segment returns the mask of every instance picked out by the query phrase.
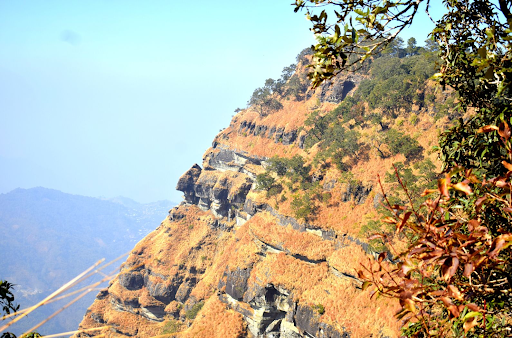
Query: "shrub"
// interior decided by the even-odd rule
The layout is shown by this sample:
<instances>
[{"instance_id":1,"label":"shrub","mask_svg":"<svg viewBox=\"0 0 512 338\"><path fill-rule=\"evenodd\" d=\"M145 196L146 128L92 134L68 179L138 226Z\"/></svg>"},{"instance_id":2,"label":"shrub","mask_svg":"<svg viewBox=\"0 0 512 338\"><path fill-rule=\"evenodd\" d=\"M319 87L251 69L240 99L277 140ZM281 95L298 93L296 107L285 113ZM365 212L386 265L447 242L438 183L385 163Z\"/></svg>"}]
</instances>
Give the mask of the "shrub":
<instances>
[{"instance_id":1,"label":"shrub","mask_svg":"<svg viewBox=\"0 0 512 338\"><path fill-rule=\"evenodd\" d=\"M385 139L385 143L387 143L392 154L395 155L401 153L405 156L407 160L415 159L421 156L423 149L416 140L405 134L394 129L390 129L386 134Z\"/></svg>"},{"instance_id":2,"label":"shrub","mask_svg":"<svg viewBox=\"0 0 512 338\"><path fill-rule=\"evenodd\" d=\"M413 113L413 114L410 115L409 121L412 125L416 125L418 122L418 117L417 115Z\"/></svg>"},{"instance_id":3,"label":"shrub","mask_svg":"<svg viewBox=\"0 0 512 338\"><path fill-rule=\"evenodd\" d=\"M176 320L169 320L163 326L161 334L169 334L176 333L180 331L182 325L181 322L180 322Z\"/></svg>"},{"instance_id":4,"label":"shrub","mask_svg":"<svg viewBox=\"0 0 512 338\"><path fill-rule=\"evenodd\" d=\"M296 218L299 219L303 219L305 220L313 213L314 209L310 196L306 193L305 195L294 195L291 203L291 207L294 212Z\"/></svg>"},{"instance_id":5,"label":"shrub","mask_svg":"<svg viewBox=\"0 0 512 338\"><path fill-rule=\"evenodd\" d=\"M187 311L185 315L187 319L193 320L194 319L195 319L198 313L202 308L204 306L204 302L202 301L193 305L191 309Z\"/></svg>"},{"instance_id":6,"label":"shrub","mask_svg":"<svg viewBox=\"0 0 512 338\"><path fill-rule=\"evenodd\" d=\"M280 184L275 184L267 190L267 197L270 197L275 196L281 193L283 189L282 185Z\"/></svg>"},{"instance_id":7,"label":"shrub","mask_svg":"<svg viewBox=\"0 0 512 338\"><path fill-rule=\"evenodd\" d=\"M279 176L284 176L287 172L288 168L286 159L278 157L279 156L275 156L270 159L269 159L267 163L268 163L267 170L270 171L274 172Z\"/></svg>"},{"instance_id":8,"label":"shrub","mask_svg":"<svg viewBox=\"0 0 512 338\"><path fill-rule=\"evenodd\" d=\"M316 304L318 305L314 305L313 308L321 315L323 315L325 313L325 309L323 305L321 304Z\"/></svg>"},{"instance_id":9,"label":"shrub","mask_svg":"<svg viewBox=\"0 0 512 338\"><path fill-rule=\"evenodd\" d=\"M256 189L268 191L274 184L275 183L275 179L267 173L265 173L257 175L256 180Z\"/></svg>"},{"instance_id":10,"label":"shrub","mask_svg":"<svg viewBox=\"0 0 512 338\"><path fill-rule=\"evenodd\" d=\"M330 199L331 199L332 195L330 192L326 192L322 194L322 202L325 204L329 203Z\"/></svg>"}]
</instances>

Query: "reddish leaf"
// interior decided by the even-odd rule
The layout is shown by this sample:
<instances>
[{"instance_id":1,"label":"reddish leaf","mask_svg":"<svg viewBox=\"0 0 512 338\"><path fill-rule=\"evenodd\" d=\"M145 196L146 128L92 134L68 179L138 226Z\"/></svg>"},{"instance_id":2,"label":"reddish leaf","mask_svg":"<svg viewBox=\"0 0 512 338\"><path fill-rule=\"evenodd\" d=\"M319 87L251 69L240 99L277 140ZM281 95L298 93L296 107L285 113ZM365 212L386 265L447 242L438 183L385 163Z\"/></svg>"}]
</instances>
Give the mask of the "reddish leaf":
<instances>
[{"instance_id":1,"label":"reddish leaf","mask_svg":"<svg viewBox=\"0 0 512 338\"><path fill-rule=\"evenodd\" d=\"M490 252L489 252L488 256L492 259L498 256L499 252L503 249L506 248L512 244L512 234L505 234L497 237L493 242L491 249L494 249Z\"/></svg>"},{"instance_id":2,"label":"reddish leaf","mask_svg":"<svg viewBox=\"0 0 512 338\"><path fill-rule=\"evenodd\" d=\"M458 309L458 308L449 297L440 297L440 299L448 310L452 315L454 317L458 317L460 313Z\"/></svg>"},{"instance_id":3,"label":"reddish leaf","mask_svg":"<svg viewBox=\"0 0 512 338\"><path fill-rule=\"evenodd\" d=\"M469 309L476 312L481 312L481 310L477 305L473 303L470 303L466 305L468 308Z\"/></svg>"},{"instance_id":4,"label":"reddish leaf","mask_svg":"<svg viewBox=\"0 0 512 338\"><path fill-rule=\"evenodd\" d=\"M476 212L478 213L481 209L483 205L483 202L487 200L487 197L485 196L483 197L478 198L476 202L475 201Z\"/></svg>"},{"instance_id":5,"label":"reddish leaf","mask_svg":"<svg viewBox=\"0 0 512 338\"><path fill-rule=\"evenodd\" d=\"M455 237L461 241L466 242L469 238L470 237L466 235L461 233L454 233Z\"/></svg>"},{"instance_id":6,"label":"reddish leaf","mask_svg":"<svg viewBox=\"0 0 512 338\"><path fill-rule=\"evenodd\" d=\"M512 164L509 163L505 161L502 161L502 164L507 170L512 171Z\"/></svg>"},{"instance_id":7,"label":"reddish leaf","mask_svg":"<svg viewBox=\"0 0 512 338\"><path fill-rule=\"evenodd\" d=\"M473 258L473 262L475 269L477 268L484 262L488 259L488 257L484 255L476 255L474 259Z\"/></svg>"},{"instance_id":8,"label":"reddish leaf","mask_svg":"<svg viewBox=\"0 0 512 338\"><path fill-rule=\"evenodd\" d=\"M494 184L498 187L500 188L504 188L508 186L509 185L506 181L506 178L500 177L500 178L496 180Z\"/></svg>"},{"instance_id":9,"label":"reddish leaf","mask_svg":"<svg viewBox=\"0 0 512 338\"><path fill-rule=\"evenodd\" d=\"M381 263L387 256L387 252L383 252L379 254L378 258L378 262Z\"/></svg>"},{"instance_id":10,"label":"reddish leaf","mask_svg":"<svg viewBox=\"0 0 512 338\"><path fill-rule=\"evenodd\" d=\"M387 238L387 235L379 233L375 233L377 234L373 234L367 237L369 238L366 239L370 240L379 239L383 239Z\"/></svg>"},{"instance_id":11,"label":"reddish leaf","mask_svg":"<svg viewBox=\"0 0 512 338\"><path fill-rule=\"evenodd\" d=\"M499 128L495 126L490 125L486 125L488 126L485 126L479 129L478 132L479 133L492 132L490 131L498 130Z\"/></svg>"},{"instance_id":12,"label":"reddish leaf","mask_svg":"<svg viewBox=\"0 0 512 338\"><path fill-rule=\"evenodd\" d=\"M406 261L399 264L399 267L404 274L406 275L412 270L415 268L413 264L409 261L407 259Z\"/></svg>"},{"instance_id":13,"label":"reddish leaf","mask_svg":"<svg viewBox=\"0 0 512 338\"><path fill-rule=\"evenodd\" d=\"M479 179L473 174L472 174L470 170L467 174L466 172L466 177L471 183L476 184L481 183Z\"/></svg>"},{"instance_id":14,"label":"reddish leaf","mask_svg":"<svg viewBox=\"0 0 512 338\"><path fill-rule=\"evenodd\" d=\"M423 197L438 191L438 189L426 189L422 192L421 196Z\"/></svg>"},{"instance_id":15,"label":"reddish leaf","mask_svg":"<svg viewBox=\"0 0 512 338\"><path fill-rule=\"evenodd\" d=\"M474 266L472 262L471 261L467 263L466 262L464 269L463 275L468 278L469 278L471 274L474 270Z\"/></svg>"},{"instance_id":16,"label":"reddish leaf","mask_svg":"<svg viewBox=\"0 0 512 338\"><path fill-rule=\"evenodd\" d=\"M510 139L511 133L510 129L506 121L504 121L499 125L498 134L506 140Z\"/></svg>"},{"instance_id":17,"label":"reddish leaf","mask_svg":"<svg viewBox=\"0 0 512 338\"><path fill-rule=\"evenodd\" d=\"M450 196L449 197L448 187L448 183L446 179L444 178L438 180L438 188L441 194L446 197L449 198Z\"/></svg>"},{"instance_id":18,"label":"reddish leaf","mask_svg":"<svg viewBox=\"0 0 512 338\"><path fill-rule=\"evenodd\" d=\"M447 287L449 294L449 296L457 300L461 301L463 300L463 296L462 294L457 287L451 284Z\"/></svg>"},{"instance_id":19,"label":"reddish leaf","mask_svg":"<svg viewBox=\"0 0 512 338\"><path fill-rule=\"evenodd\" d=\"M472 231L480 225L480 221L473 219L468 222L468 230L471 231ZM476 203L474 204L478 203L478 200L480 200L479 198Z\"/></svg>"},{"instance_id":20,"label":"reddish leaf","mask_svg":"<svg viewBox=\"0 0 512 338\"><path fill-rule=\"evenodd\" d=\"M463 325L464 331L467 333L469 331L478 324L477 318L476 316L474 317L470 317L465 320Z\"/></svg>"},{"instance_id":21,"label":"reddish leaf","mask_svg":"<svg viewBox=\"0 0 512 338\"><path fill-rule=\"evenodd\" d=\"M437 291L429 292L429 295L436 297L441 296L446 296L446 291L442 290L435 290Z\"/></svg>"},{"instance_id":22,"label":"reddish leaf","mask_svg":"<svg viewBox=\"0 0 512 338\"><path fill-rule=\"evenodd\" d=\"M449 307L447 306L453 305L453 301L448 297L442 297L440 298L444 305L444 306Z\"/></svg>"},{"instance_id":23,"label":"reddish leaf","mask_svg":"<svg viewBox=\"0 0 512 338\"><path fill-rule=\"evenodd\" d=\"M489 231L487 227L483 226L479 226L474 229L473 228L472 237L476 238L480 240L485 239L483 240L490 238L490 237L488 234Z\"/></svg>"},{"instance_id":24,"label":"reddish leaf","mask_svg":"<svg viewBox=\"0 0 512 338\"><path fill-rule=\"evenodd\" d=\"M411 216L412 212L407 212L404 216L401 223L397 227L397 228L396 232L399 233L403 228L410 216Z\"/></svg>"},{"instance_id":25,"label":"reddish leaf","mask_svg":"<svg viewBox=\"0 0 512 338\"><path fill-rule=\"evenodd\" d=\"M450 257L444 261L442 268L442 277L445 281L449 281L453 276L456 272L459 265L459 261L458 258L454 257Z\"/></svg>"},{"instance_id":26,"label":"reddish leaf","mask_svg":"<svg viewBox=\"0 0 512 338\"><path fill-rule=\"evenodd\" d=\"M448 311L452 314L453 317L459 317L460 313L460 311L459 311L457 306L456 305L452 305L447 307Z\"/></svg>"},{"instance_id":27,"label":"reddish leaf","mask_svg":"<svg viewBox=\"0 0 512 338\"><path fill-rule=\"evenodd\" d=\"M467 183L461 182L458 183L452 186L455 189L459 191L463 192L467 195L468 195L472 194L472 190L470 186Z\"/></svg>"},{"instance_id":28,"label":"reddish leaf","mask_svg":"<svg viewBox=\"0 0 512 338\"><path fill-rule=\"evenodd\" d=\"M435 248L435 249L428 253L427 257L432 258L438 258L444 254L446 252L443 249L439 248Z\"/></svg>"},{"instance_id":29,"label":"reddish leaf","mask_svg":"<svg viewBox=\"0 0 512 338\"><path fill-rule=\"evenodd\" d=\"M415 247L417 248L413 248L410 252L411 255L415 255L419 253L421 253L429 249L425 247Z\"/></svg>"}]
</instances>

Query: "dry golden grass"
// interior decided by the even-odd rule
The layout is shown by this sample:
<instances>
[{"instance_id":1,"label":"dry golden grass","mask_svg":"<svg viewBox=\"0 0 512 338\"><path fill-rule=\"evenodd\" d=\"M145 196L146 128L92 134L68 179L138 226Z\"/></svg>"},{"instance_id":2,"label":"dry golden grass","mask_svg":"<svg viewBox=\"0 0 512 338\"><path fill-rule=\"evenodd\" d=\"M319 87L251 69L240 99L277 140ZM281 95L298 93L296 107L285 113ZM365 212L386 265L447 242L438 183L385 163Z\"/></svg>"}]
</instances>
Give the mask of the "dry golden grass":
<instances>
[{"instance_id":1,"label":"dry golden grass","mask_svg":"<svg viewBox=\"0 0 512 338\"><path fill-rule=\"evenodd\" d=\"M319 236L312 234L295 230L290 226L279 226L274 216L267 212L261 212L250 219L249 224L252 231L255 236L262 241L271 245L282 249L291 254L297 254L305 256L309 259L314 260L324 260L333 252L334 248L332 241L325 241Z\"/></svg>"},{"instance_id":2,"label":"dry golden grass","mask_svg":"<svg viewBox=\"0 0 512 338\"><path fill-rule=\"evenodd\" d=\"M246 326L241 314L227 308L225 304L220 301L216 295L213 295L207 300L190 328L180 334L179 337L210 338L230 338L247 337L247 333Z\"/></svg>"},{"instance_id":3,"label":"dry golden grass","mask_svg":"<svg viewBox=\"0 0 512 338\"><path fill-rule=\"evenodd\" d=\"M308 288L300 297L300 302L311 306L319 304L324 305L325 313L321 316L321 320L339 328L344 327L346 331L349 331L353 337L367 337L385 330L384 336L399 337L399 324L394 317L394 314L398 308L398 304L394 301L382 298L377 300L370 300L370 293L356 289L351 281L330 275L319 283Z\"/></svg>"},{"instance_id":4,"label":"dry golden grass","mask_svg":"<svg viewBox=\"0 0 512 338\"><path fill-rule=\"evenodd\" d=\"M194 289L191 294L199 299L205 299L215 292L220 279L228 266L231 271L237 268L243 269L251 266L258 261L259 257L256 253L260 250L259 249L248 232L248 225L244 225L237 230L236 233L221 233L217 239L216 245L211 258L211 264L205 271L201 279Z\"/></svg>"},{"instance_id":5,"label":"dry golden grass","mask_svg":"<svg viewBox=\"0 0 512 338\"><path fill-rule=\"evenodd\" d=\"M310 264L287 255L283 253L278 254L269 254L259 263L254 268L249 279L248 284L253 286L255 282L261 285L271 284L282 287L293 293L294 297L296 298L305 291L317 284L329 275L327 263L315 264Z\"/></svg>"},{"instance_id":6,"label":"dry golden grass","mask_svg":"<svg viewBox=\"0 0 512 338\"><path fill-rule=\"evenodd\" d=\"M93 313L101 314L107 324L100 324L93 320L90 315L86 315L80 324L80 328L87 328L102 327L106 325L111 327L95 333L96 337L102 334L106 337L124 337L128 335L142 337L150 337L159 333L160 331L155 322L151 322L136 314L129 312L115 310L107 298L102 300L96 300L89 309ZM114 328L120 328L124 334L120 334L115 331Z\"/></svg>"},{"instance_id":7,"label":"dry golden grass","mask_svg":"<svg viewBox=\"0 0 512 338\"><path fill-rule=\"evenodd\" d=\"M123 266L123 272L130 272L133 268L142 269L150 268L152 272L149 278L155 283L172 283L175 277L186 279L190 276L201 279L200 283L194 288L192 294L200 300L210 296L216 288L218 280L225 268L225 261L215 259L215 257L222 254L216 248L232 240L231 234L225 234L218 230L212 229L207 225L212 218L210 212L204 212L193 206L180 206L178 211L186 214L186 217L177 222L165 220L159 228L149 235L137 245ZM108 298L101 300L96 300L91 309L94 312L102 313L107 324L127 328L137 328L128 333L142 337L150 337L158 334L160 330L157 322L150 321L137 314L139 309L129 310L137 313L115 311ZM142 307L153 306L164 306L164 304L150 296L146 288L133 291L127 290L119 284L118 277L111 282L109 289L110 296L124 301L138 300ZM85 317L80 327L96 327L101 326L89 317ZM110 337L115 337L115 333L106 330L105 334ZM205 271L209 271L203 279L201 274ZM211 269L212 262L219 262ZM156 275L166 276L165 280Z\"/></svg>"},{"instance_id":8,"label":"dry golden grass","mask_svg":"<svg viewBox=\"0 0 512 338\"><path fill-rule=\"evenodd\" d=\"M239 126L243 122L251 122L257 125L266 125L269 129L276 126L276 129L283 128L285 133L296 130L303 125L306 118L311 111L307 107L307 103L290 100L283 100L283 109L278 112L272 113L263 117L256 112L250 109L245 110L237 114L233 119L229 127L217 135L216 141L223 145L228 146L229 148L246 151L253 155L269 157L276 155L284 157L290 157L296 154L303 154L304 152L295 143L287 146L280 143L274 143L274 136L270 139L266 136L268 133L264 136L243 135L238 133ZM332 109L332 104L326 103L318 109ZM311 101L317 99L309 99Z\"/></svg>"},{"instance_id":9,"label":"dry golden grass","mask_svg":"<svg viewBox=\"0 0 512 338\"><path fill-rule=\"evenodd\" d=\"M357 276L357 271L361 270L362 266L368 265L369 255L365 253L359 245L347 241L344 246L335 250L328 258L328 264L332 267L341 272Z\"/></svg>"}]
</instances>

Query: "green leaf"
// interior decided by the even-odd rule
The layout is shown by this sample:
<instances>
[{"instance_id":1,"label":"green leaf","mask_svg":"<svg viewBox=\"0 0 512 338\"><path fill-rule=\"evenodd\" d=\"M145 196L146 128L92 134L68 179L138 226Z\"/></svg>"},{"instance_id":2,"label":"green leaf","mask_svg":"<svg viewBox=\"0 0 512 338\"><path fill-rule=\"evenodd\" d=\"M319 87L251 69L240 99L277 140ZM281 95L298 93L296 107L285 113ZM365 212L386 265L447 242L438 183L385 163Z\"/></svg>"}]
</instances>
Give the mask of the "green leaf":
<instances>
[{"instance_id":1,"label":"green leaf","mask_svg":"<svg viewBox=\"0 0 512 338\"><path fill-rule=\"evenodd\" d=\"M461 319L465 320L469 318L471 318L479 316L481 317L482 315L482 313L474 311L470 311L472 312L469 312Z\"/></svg>"},{"instance_id":2,"label":"green leaf","mask_svg":"<svg viewBox=\"0 0 512 338\"><path fill-rule=\"evenodd\" d=\"M372 285L372 283L368 281L364 281L366 282L363 282L362 286L362 290L365 291L368 287Z\"/></svg>"}]
</instances>

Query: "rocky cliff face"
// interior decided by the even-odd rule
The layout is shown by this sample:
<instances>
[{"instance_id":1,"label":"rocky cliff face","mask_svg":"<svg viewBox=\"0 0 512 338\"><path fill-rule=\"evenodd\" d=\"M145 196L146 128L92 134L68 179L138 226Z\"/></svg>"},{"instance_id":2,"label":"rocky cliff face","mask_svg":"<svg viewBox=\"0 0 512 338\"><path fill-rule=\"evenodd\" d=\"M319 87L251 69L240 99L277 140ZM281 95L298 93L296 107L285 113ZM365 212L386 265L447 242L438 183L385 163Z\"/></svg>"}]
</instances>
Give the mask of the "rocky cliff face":
<instances>
[{"instance_id":1,"label":"rocky cliff face","mask_svg":"<svg viewBox=\"0 0 512 338\"><path fill-rule=\"evenodd\" d=\"M370 300L368 291L363 291L356 272L375 253L360 233L364 217L373 215L383 196L377 190L376 175L403 158L400 154L386 158L377 157L375 150L368 150L364 158L353 164L349 175L332 167L312 176L326 201L317 203L315 217L299 220L294 215L290 196L271 197L256 189L255 178L266 169L269 158L275 155L290 157L297 154L308 156L304 148L305 135L304 122L313 109L330 111L357 87L362 78L352 75L337 79L321 88L302 101L286 100L278 113L263 116L249 109L236 114L229 126L216 137L211 148L204 155L202 166L195 164L178 180L177 189L184 193L184 201L172 210L160 226L137 245L107 289L101 291L85 316L80 328L109 327L100 331L109 337L150 337L164 334L195 337L270 337L290 338L307 337L398 337L398 324L393 316L397 305L385 299ZM427 147L437 126L432 121L418 140ZM91 337L99 333L79 333L76 337Z\"/></svg>"}]
</instances>

